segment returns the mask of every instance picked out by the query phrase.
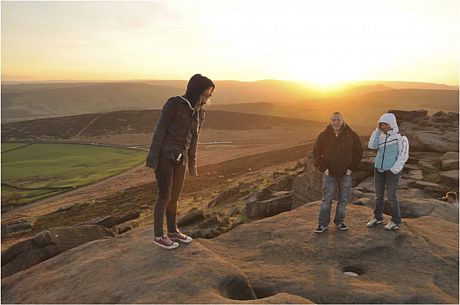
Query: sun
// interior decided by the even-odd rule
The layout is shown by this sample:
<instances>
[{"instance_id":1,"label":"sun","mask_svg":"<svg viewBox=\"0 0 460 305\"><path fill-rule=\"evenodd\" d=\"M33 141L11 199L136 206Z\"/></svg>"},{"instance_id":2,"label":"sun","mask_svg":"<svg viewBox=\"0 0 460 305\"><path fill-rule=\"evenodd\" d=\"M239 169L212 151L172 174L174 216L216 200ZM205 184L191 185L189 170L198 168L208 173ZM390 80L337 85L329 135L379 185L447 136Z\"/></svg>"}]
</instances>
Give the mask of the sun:
<instances>
[{"instance_id":1,"label":"sun","mask_svg":"<svg viewBox=\"0 0 460 305\"><path fill-rule=\"evenodd\" d=\"M289 79L297 81L301 83L310 88L313 88L319 92L323 93L339 91L346 88L350 82L354 81L355 79L352 75L345 73L340 73L340 71L336 71L326 70L319 68L315 70L311 67L308 69L296 69L287 74Z\"/></svg>"}]
</instances>

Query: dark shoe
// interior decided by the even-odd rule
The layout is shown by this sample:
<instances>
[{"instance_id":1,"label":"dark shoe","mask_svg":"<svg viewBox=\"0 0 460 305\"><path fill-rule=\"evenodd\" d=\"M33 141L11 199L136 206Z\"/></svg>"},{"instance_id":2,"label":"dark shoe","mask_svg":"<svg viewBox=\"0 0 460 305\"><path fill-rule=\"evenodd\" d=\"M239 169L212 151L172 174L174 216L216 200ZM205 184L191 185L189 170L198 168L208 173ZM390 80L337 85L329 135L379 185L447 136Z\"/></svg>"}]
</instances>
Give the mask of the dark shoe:
<instances>
[{"instance_id":1,"label":"dark shoe","mask_svg":"<svg viewBox=\"0 0 460 305\"><path fill-rule=\"evenodd\" d=\"M153 243L165 249L171 250L176 248L180 246L179 245L177 242L174 242L166 236L161 236L163 237L154 237L153 239Z\"/></svg>"},{"instance_id":2,"label":"dark shoe","mask_svg":"<svg viewBox=\"0 0 460 305\"><path fill-rule=\"evenodd\" d=\"M173 241L185 243L189 243L193 241L193 239L189 236L186 235L179 231L172 233L168 233L168 237Z\"/></svg>"},{"instance_id":3,"label":"dark shoe","mask_svg":"<svg viewBox=\"0 0 460 305\"><path fill-rule=\"evenodd\" d=\"M318 225L317 230L316 228L314 232L317 233L321 233L327 230L328 229L327 225L326 227L324 227L320 225Z\"/></svg>"},{"instance_id":4,"label":"dark shoe","mask_svg":"<svg viewBox=\"0 0 460 305\"><path fill-rule=\"evenodd\" d=\"M342 223L341 223L337 225L336 225L338 229L343 230L341 231L345 231L349 229L349 228L346 224Z\"/></svg>"}]
</instances>

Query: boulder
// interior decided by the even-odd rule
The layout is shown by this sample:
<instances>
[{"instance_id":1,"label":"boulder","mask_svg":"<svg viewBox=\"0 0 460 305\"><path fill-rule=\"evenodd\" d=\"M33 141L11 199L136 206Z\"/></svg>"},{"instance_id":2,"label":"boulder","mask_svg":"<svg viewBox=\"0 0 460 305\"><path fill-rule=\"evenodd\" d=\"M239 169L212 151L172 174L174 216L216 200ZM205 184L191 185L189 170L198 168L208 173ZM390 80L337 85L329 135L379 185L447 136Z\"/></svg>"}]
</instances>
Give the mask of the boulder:
<instances>
[{"instance_id":1,"label":"boulder","mask_svg":"<svg viewBox=\"0 0 460 305\"><path fill-rule=\"evenodd\" d=\"M420 181L415 181L413 185L411 186L421 189L430 189L442 192L443 191L443 187L439 184L425 181L422 181L418 180Z\"/></svg>"},{"instance_id":2,"label":"boulder","mask_svg":"<svg viewBox=\"0 0 460 305\"><path fill-rule=\"evenodd\" d=\"M407 174L405 173L403 174L405 179L421 180L423 179L423 175L422 170L418 169L416 170L409 170Z\"/></svg>"},{"instance_id":3,"label":"boulder","mask_svg":"<svg viewBox=\"0 0 460 305\"><path fill-rule=\"evenodd\" d=\"M446 171L449 170L458 170L459 168L459 156L458 152L447 152L442 156L441 161L442 165L442 169Z\"/></svg>"},{"instance_id":4,"label":"boulder","mask_svg":"<svg viewBox=\"0 0 460 305\"><path fill-rule=\"evenodd\" d=\"M177 223L178 226L181 227L187 226L195 223L203 221L205 219L205 215L203 211L200 209L194 208L191 210L180 219Z\"/></svg>"},{"instance_id":5,"label":"boulder","mask_svg":"<svg viewBox=\"0 0 460 305\"><path fill-rule=\"evenodd\" d=\"M279 195L279 192L290 192L292 188L293 182L296 177L291 175L287 176L282 178L282 179L275 182L264 188L260 191L255 194L255 196L256 200L260 201L269 199L275 197ZM254 196L250 196L249 195L248 200L249 201L253 200Z\"/></svg>"},{"instance_id":6,"label":"boulder","mask_svg":"<svg viewBox=\"0 0 460 305\"><path fill-rule=\"evenodd\" d=\"M205 220L198 224L198 227L202 229L207 228L213 228L227 225L227 222L220 217L219 215L215 215L215 216L209 218Z\"/></svg>"},{"instance_id":7,"label":"boulder","mask_svg":"<svg viewBox=\"0 0 460 305\"><path fill-rule=\"evenodd\" d=\"M430 171L434 171L438 170L437 162L436 161L428 160L419 160L417 164L422 168L422 170Z\"/></svg>"},{"instance_id":8,"label":"boulder","mask_svg":"<svg viewBox=\"0 0 460 305\"><path fill-rule=\"evenodd\" d=\"M222 217L219 213L214 215L208 215L205 219L200 222L189 223L187 226L181 228L183 232L189 235L193 238L213 238L232 229L236 226L236 222L230 223L229 217Z\"/></svg>"},{"instance_id":9,"label":"boulder","mask_svg":"<svg viewBox=\"0 0 460 305\"><path fill-rule=\"evenodd\" d=\"M139 227L139 223L137 220L133 220L122 224L118 226L118 234L122 234L127 232L135 228Z\"/></svg>"},{"instance_id":10,"label":"boulder","mask_svg":"<svg viewBox=\"0 0 460 305\"><path fill-rule=\"evenodd\" d=\"M125 209L136 209L136 204L133 202L126 202L122 204L121 203L120 208Z\"/></svg>"},{"instance_id":11,"label":"boulder","mask_svg":"<svg viewBox=\"0 0 460 305\"><path fill-rule=\"evenodd\" d=\"M415 181L415 183L411 185L413 187L421 189L431 197L440 197L444 195L446 191L444 187L436 183L429 182L423 181Z\"/></svg>"},{"instance_id":12,"label":"boulder","mask_svg":"<svg viewBox=\"0 0 460 305\"><path fill-rule=\"evenodd\" d=\"M358 185L368 177L374 174L372 173L367 171L363 171L359 170L352 173L352 186L355 187Z\"/></svg>"},{"instance_id":13,"label":"boulder","mask_svg":"<svg viewBox=\"0 0 460 305\"><path fill-rule=\"evenodd\" d=\"M451 171L446 171L441 173L440 178L441 176L441 183L442 183L448 187L450 187L454 189L458 189L459 185L459 170L449 170Z\"/></svg>"},{"instance_id":14,"label":"boulder","mask_svg":"<svg viewBox=\"0 0 460 305\"><path fill-rule=\"evenodd\" d=\"M356 186L356 190L360 190L360 191L369 193L375 193L374 181L374 177L372 176L371 176L367 178L358 185Z\"/></svg>"},{"instance_id":15,"label":"boulder","mask_svg":"<svg viewBox=\"0 0 460 305\"><path fill-rule=\"evenodd\" d=\"M32 218L19 218L21 219L16 219L12 221L6 223L2 223L1 228L2 235L3 234L9 234L27 231L30 231L33 227L35 220Z\"/></svg>"},{"instance_id":16,"label":"boulder","mask_svg":"<svg viewBox=\"0 0 460 305\"><path fill-rule=\"evenodd\" d=\"M216 197L208 203L208 208L211 208L222 204L223 203L227 202L230 198L236 198L240 193L240 187L238 186L236 186L222 192Z\"/></svg>"},{"instance_id":17,"label":"boulder","mask_svg":"<svg viewBox=\"0 0 460 305\"><path fill-rule=\"evenodd\" d=\"M439 200L430 198L413 198L402 197L398 198L400 206L401 216L405 222L405 218L417 218L427 216L438 217L453 223L458 223L459 218L458 213L458 208ZM375 206L375 198L360 198L350 202L354 205L364 206L373 210ZM384 205L384 214L391 215L390 205L386 199Z\"/></svg>"},{"instance_id":18,"label":"boulder","mask_svg":"<svg viewBox=\"0 0 460 305\"><path fill-rule=\"evenodd\" d=\"M230 209L227 214L229 216L227 217L232 217L238 215L240 215L242 213L240 209L238 207L234 207Z\"/></svg>"},{"instance_id":19,"label":"boulder","mask_svg":"<svg viewBox=\"0 0 460 305\"><path fill-rule=\"evenodd\" d=\"M356 200L351 201L351 204L354 205L362 206L367 207L373 209L374 209L375 199L373 198L367 198L363 197Z\"/></svg>"},{"instance_id":20,"label":"boulder","mask_svg":"<svg viewBox=\"0 0 460 305\"><path fill-rule=\"evenodd\" d=\"M410 163L406 162L406 164L404 166L404 170L420 170L421 168L415 163L419 162L417 161L413 163Z\"/></svg>"},{"instance_id":21,"label":"boulder","mask_svg":"<svg viewBox=\"0 0 460 305\"><path fill-rule=\"evenodd\" d=\"M107 228L111 228L116 225L126 222L130 220L136 219L140 217L140 212L138 211L134 211L132 212L122 213L106 216L100 217L87 221L75 225L73 226L92 225L98 225Z\"/></svg>"},{"instance_id":22,"label":"boulder","mask_svg":"<svg viewBox=\"0 0 460 305\"><path fill-rule=\"evenodd\" d=\"M375 198L375 194L373 193L365 192L359 191L361 190L352 189L352 192L351 201L360 199L361 198L368 198L373 200Z\"/></svg>"},{"instance_id":23,"label":"boulder","mask_svg":"<svg viewBox=\"0 0 460 305\"><path fill-rule=\"evenodd\" d=\"M397 194L398 198L429 198L428 194L423 190L414 188L401 188L399 187L397 191ZM401 181L404 182L404 180ZM387 196L387 194L384 195Z\"/></svg>"},{"instance_id":24,"label":"boulder","mask_svg":"<svg viewBox=\"0 0 460 305\"><path fill-rule=\"evenodd\" d=\"M286 211L290 210L292 205L292 195L288 192L284 194L279 194L277 197L262 201L257 201L247 202L245 208L245 213L249 219L259 219L273 216Z\"/></svg>"},{"instance_id":25,"label":"boulder","mask_svg":"<svg viewBox=\"0 0 460 305\"><path fill-rule=\"evenodd\" d=\"M111 231L103 227L95 225L86 225L77 227L57 227L42 231L31 238L25 240L13 245L2 253L2 278L16 273L29 268L39 263L49 259L63 252L88 242L99 239L113 236Z\"/></svg>"},{"instance_id":26,"label":"boulder","mask_svg":"<svg viewBox=\"0 0 460 305\"><path fill-rule=\"evenodd\" d=\"M453 134L439 131L417 131L406 131L405 135L407 136L410 144L410 149L416 151L426 151L443 152L447 152L458 151L458 144L459 146L458 138L454 140Z\"/></svg>"},{"instance_id":27,"label":"boulder","mask_svg":"<svg viewBox=\"0 0 460 305\"><path fill-rule=\"evenodd\" d=\"M358 169L366 172L370 174L374 173L374 169L375 164L374 159L376 158L370 157L366 158L363 158L359 165L358 164Z\"/></svg>"},{"instance_id":28,"label":"boulder","mask_svg":"<svg viewBox=\"0 0 460 305\"><path fill-rule=\"evenodd\" d=\"M317 172L310 172L310 173L297 176L293 181L292 190L292 209L296 208L304 204L321 198L322 191L322 175Z\"/></svg>"},{"instance_id":29,"label":"boulder","mask_svg":"<svg viewBox=\"0 0 460 305\"><path fill-rule=\"evenodd\" d=\"M272 173L272 176L275 178L284 177L289 175L289 172L283 171L276 171Z\"/></svg>"},{"instance_id":30,"label":"boulder","mask_svg":"<svg viewBox=\"0 0 460 305\"><path fill-rule=\"evenodd\" d=\"M412 189L412 185L418 180L409 179L408 177L404 176L402 176L399 181L398 186L398 192L400 192L402 190L410 190Z\"/></svg>"},{"instance_id":31,"label":"boulder","mask_svg":"<svg viewBox=\"0 0 460 305\"><path fill-rule=\"evenodd\" d=\"M458 208L439 200L430 198L409 198L405 197L403 198L399 198L400 209L401 213L401 217L406 218L418 218L424 216L429 216L438 217L450 222L454 223L458 223L459 219L458 212ZM389 215L391 215L391 211L388 202L385 202L384 212Z\"/></svg>"},{"instance_id":32,"label":"boulder","mask_svg":"<svg viewBox=\"0 0 460 305\"><path fill-rule=\"evenodd\" d=\"M388 113L393 113L395 116L398 122L406 121L407 122L411 122L415 123L428 117L428 111L426 110L414 110L410 111L402 110L388 110Z\"/></svg>"}]
</instances>

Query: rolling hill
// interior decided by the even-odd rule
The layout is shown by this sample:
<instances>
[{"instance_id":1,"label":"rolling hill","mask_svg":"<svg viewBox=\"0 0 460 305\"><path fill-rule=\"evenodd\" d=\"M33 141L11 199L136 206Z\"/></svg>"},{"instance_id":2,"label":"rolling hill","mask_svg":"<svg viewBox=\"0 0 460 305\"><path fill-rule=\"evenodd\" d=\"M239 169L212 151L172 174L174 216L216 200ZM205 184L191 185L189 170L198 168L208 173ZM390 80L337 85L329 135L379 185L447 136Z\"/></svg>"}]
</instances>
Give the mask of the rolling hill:
<instances>
[{"instance_id":1,"label":"rolling hill","mask_svg":"<svg viewBox=\"0 0 460 305\"><path fill-rule=\"evenodd\" d=\"M239 111L241 106L231 107L221 105L270 103L277 106L295 104L302 105L301 109L280 109L276 106L274 111L263 109L255 109L256 113L282 116L307 118L303 113L303 108L314 109L341 105L346 102L365 101L365 107L374 107L376 103L392 101L396 103L411 104L407 107L420 106L427 108L433 108L439 105L441 110L450 110L455 108L458 101L458 88L450 86L435 84L395 82L377 82L353 83L346 89L330 93L320 92L312 86L293 81L263 80L252 82L226 81L216 81L216 91L212 99L212 105L222 107L226 110ZM7 122L73 115L122 110L159 109L169 97L183 93L186 86L186 80L147 80L143 81L107 82L76 82L46 83L42 82L28 83L2 83L2 121Z\"/></svg>"},{"instance_id":2,"label":"rolling hill","mask_svg":"<svg viewBox=\"0 0 460 305\"><path fill-rule=\"evenodd\" d=\"M25 140L23 139L35 140L39 139L44 140L54 140L78 138L87 138L120 134L150 134L160 114L160 110L125 110L111 112L77 115L6 123L2 124L2 141ZM203 129L239 131L258 129L268 129L275 127L293 128L324 125L320 122L244 113L220 111L207 111Z\"/></svg>"}]
</instances>

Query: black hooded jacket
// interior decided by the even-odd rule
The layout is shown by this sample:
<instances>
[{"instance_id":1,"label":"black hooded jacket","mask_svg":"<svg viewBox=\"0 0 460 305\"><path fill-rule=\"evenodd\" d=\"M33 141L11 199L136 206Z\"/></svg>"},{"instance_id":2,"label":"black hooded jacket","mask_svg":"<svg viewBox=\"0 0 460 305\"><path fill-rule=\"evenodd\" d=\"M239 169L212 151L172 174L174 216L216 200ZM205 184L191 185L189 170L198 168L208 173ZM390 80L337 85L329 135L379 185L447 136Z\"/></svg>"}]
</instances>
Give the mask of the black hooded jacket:
<instances>
[{"instance_id":1,"label":"black hooded jacket","mask_svg":"<svg viewBox=\"0 0 460 305\"><path fill-rule=\"evenodd\" d=\"M196 155L199 132L205 116L205 111L202 105L198 105L201 94L208 88L214 86L211 80L199 74L195 74L190 80L187 86L185 97L178 96L170 98L164 105L161 112L160 117L153 132L150 148L146 160L146 166L156 169L158 165L160 154L176 162L184 163L188 162L189 172L196 172Z\"/></svg>"},{"instance_id":2,"label":"black hooded jacket","mask_svg":"<svg viewBox=\"0 0 460 305\"><path fill-rule=\"evenodd\" d=\"M146 167L157 168L159 159L160 153L164 155L167 159L176 160L181 153L183 155L181 163L188 161L189 169L192 170L196 167L196 154L198 139L198 135L205 116L205 111L202 107L197 111L193 108L184 100L178 96L169 99L164 105L158 121L154 130L150 147L146 162Z\"/></svg>"},{"instance_id":3,"label":"black hooded jacket","mask_svg":"<svg viewBox=\"0 0 460 305\"><path fill-rule=\"evenodd\" d=\"M363 147L360 139L357 133L352 130L348 125L344 124L341 129L337 137L331 125L328 125L323 132L320 133L314 145L313 151L314 165L319 171L323 172L327 169L329 169L329 175L336 177L341 177L345 175L348 169L354 172L361 161L363 154Z\"/></svg>"}]
</instances>

